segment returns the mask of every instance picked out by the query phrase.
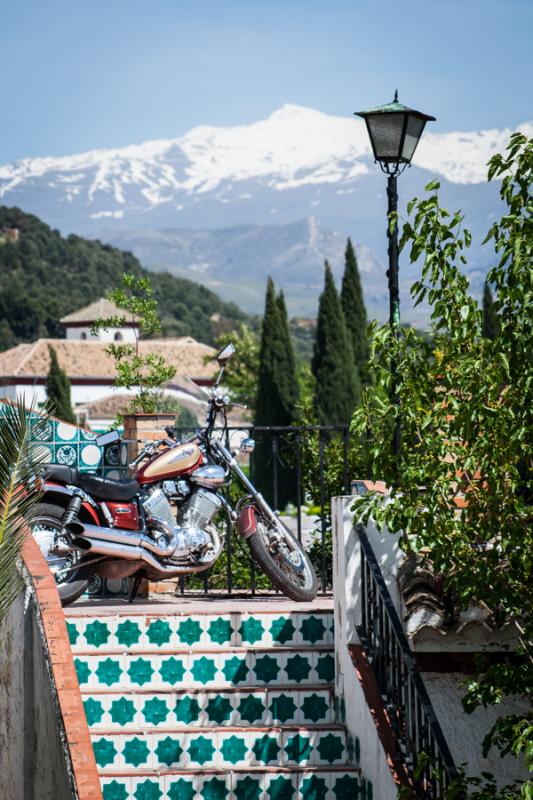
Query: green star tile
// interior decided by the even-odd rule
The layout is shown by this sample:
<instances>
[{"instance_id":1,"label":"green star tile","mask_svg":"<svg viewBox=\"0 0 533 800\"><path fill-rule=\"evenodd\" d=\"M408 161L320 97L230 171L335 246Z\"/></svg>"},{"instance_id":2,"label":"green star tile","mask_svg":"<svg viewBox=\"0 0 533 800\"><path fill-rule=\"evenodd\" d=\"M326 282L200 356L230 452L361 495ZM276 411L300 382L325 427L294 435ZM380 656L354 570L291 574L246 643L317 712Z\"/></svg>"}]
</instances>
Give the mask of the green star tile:
<instances>
[{"instance_id":1,"label":"green star tile","mask_svg":"<svg viewBox=\"0 0 533 800\"><path fill-rule=\"evenodd\" d=\"M183 749L177 739L173 739L170 735L159 741L155 750L159 763L165 764L169 767L174 764L178 764L183 753Z\"/></svg>"},{"instance_id":2,"label":"green star tile","mask_svg":"<svg viewBox=\"0 0 533 800\"><path fill-rule=\"evenodd\" d=\"M335 667L333 655L327 654L318 658L316 670L320 679L329 682L333 682L335 673Z\"/></svg>"},{"instance_id":3,"label":"green star tile","mask_svg":"<svg viewBox=\"0 0 533 800\"><path fill-rule=\"evenodd\" d=\"M196 620L188 619L180 623L178 629L178 633L180 641L191 645L199 641L200 641L202 631L200 623Z\"/></svg>"},{"instance_id":4,"label":"green star tile","mask_svg":"<svg viewBox=\"0 0 533 800\"><path fill-rule=\"evenodd\" d=\"M323 719L327 718L328 708L329 708L328 704L323 696L314 693L305 696L301 708L305 719L315 723Z\"/></svg>"},{"instance_id":5,"label":"green star tile","mask_svg":"<svg viewBox=\"0 0 533 800\"><path fill-rule=\"evenodd\" d=\"M222 671L227 681L235 685L236 685L245 681L249 672L249 669L244 658L234 656L231 658L226 660L222 669Z\"/></svg>"},{"instance_id":6,"label":"green star tile","mask_svg":"<svg viewBox=\"0 0 533 800\"><path fill-rule=\"evenodd\" d=\"M137 644L141 635L141 630L139 624L130 620L126 620L117 626L116 637L117 641L121 644L130 647L134 644Z\"/></svg>"},{"instance_id":7,"label":"green star tile","mask_svg":"<svg viewBox=\"0 0 533 800\"><path fill-rule=\"evenodd\" d=\"M234 764L244 760L248 749L245 740L234 735L223 741L220 750L225 762L232 764Z\"/></svg>"},{"instance_id":8,"label":"green star tile","mask_svg":"<svg viewBox=\"0 0 533 800\"><path fill-rule=\"evenodd\" d=\"M305 800L325 800L328 791L326 781L315 774L303 779L300 788L301 797Z\"/></svg>"},{"instance_id":9,"label":"green star tile","mask_svg":"<svg viewBox=\"0 0 533 800\"><path fill-rule=\"evenodd\" d=\"M169 800L192 800L196 792L194 787L192 781L187 780L180 778L172 783L168 789L167 792Z\"/></svg>"},{"instance_id":10,"label":"green star tile","mask_svg":"<svg viewBox=\"0 0 533 800\"><path fill-rule=\"evenodd\" d=\"M288 695L283 694L273 697L270 706L270 710L272 713L273 719L283 723L287 722L289 719L293 719L296 713L297 708L292 697Z\"/></svg>"},{"instance_id":11,"label":"green star tile","mask_svg":"<svg viewBox=\"0 0 533 800\"><path fill-rule=\"evenodd\" d=\"M127 741L123 748L123 756L126 763L137 767L141 764L146 762L149 756L149 748L145 741L137 737Z\"/></svg>"},{"instance_id":12,"label":"green star tile","mask_svg":"<svg viewBox=\"0 0 533 800\"><path fill-rule=\"evenodd\" d=\"M153 667L149 660L143 658L139 658L131 662L128 671L131 682L141 686L151 681L154 671Z\"/></svg>"},{"instance_id":13,"label":"green star tile","mask_svg":"<svg viewBox=\"0 0 533 800\"><path fill-rule=\"evenodd\" d=\"M122 669L119 661L108 657L100 662L97 667L96 672L100 683L109 686L120 681Z\"/></svg>"},{"instance_id":14,"label":"green star tile","mask_svg":"<svg viewBox=\"0 0 533 800\"><path fill-rule=\"evenodd\" d=\"M281 644L284 644L295 636L296 630L292 621L290 618L280 617L274 620L273 619L270 629L271 635L273 640Z\"/></svg>"},{"instance_id":15,"label":"green star tile","mask_svg":"<svg viewBox=\"0 0 533 800\"><path fill-rule=\"evenodd\" d=\"M288 737L285 747L286 754L289 760L299 764L309 760L311 753L311 743L309 738L297 734L291 737Z\"/></svg>"},{"instance_id":16,"label":"green star tile","mask_svg":"<svg viewBox=\"0 0 533 800\"><path fill-rule=\"evenodd\" d=\"M200 792L203 800L225 800L228 793L225 780L214 777L209 780L205 781Z\"/></svg>"},{"instance_id":17,"label":"green star tile","mask_svg":"<svg viewBox=\"0 0 533 800\"><path fill-rule=\"evenodd\" d=\"M232 712L232 707L229 699L219 695L209 699L206 708L206 710L210 720L221 724L226 721L229 720Z\"/></svg>"},{"instance_id":18,"label":"green star tile","mask_svg":"<svg viewBox=\"0 0 533 800\"><path fill-rule=\"evenodd\" d=\"M113 762L117 754L117 751L112 740L102 738L93 742L93 748L97 765L102 768Z\"/></svg>"},{"instance_id":19,"label":"green star tile","mask_svg":"<svg viewBox=\"0 0 533 800\"><path fill-rule=\"evenodd\" d=\"M194 762L201 765L211 760L213 757L215 749L210 739L205 738L203 735L190 741L188 750L191 762Z\"/></svg>"},{"instance_id":20,"label":"green star tile","mask_svg":"<svg viewBox=\"0 0 533 800\"><path fill-rule=\"evenodd\" d=\"M114 780L109 783L104 784L102 788L103 800L127 800L128 795L128 791L125 785Z\"/></svg>"},{"instance_id":21,"label":"green star tile","mask_svg":"<svg viewBox=\"0 0 533 800\"><path fill-rule=\"evenodd\" d=\"M70 645L75 645L79 636L79 632L75 624L71 622L67 621L66 624Z\"/></svg>"},{"instance_id":22,"label":"green star tile","mask_svg":"<svg viewBox=\"0 0 533 800\"><path fill-rule=\"evenodd\" d=\"M311 615L303 618L300 627L301 634L304 641L313 644L324 639L326 632L326 628L323 622L320 618Z\"/></svg>"},{"instance_id":23,"label":"green star tile","mask_svg":"<svg viewBox=\"0 0 533 800\"><path fill-rule=\"evenodd\" d=\"M277 760L280 749L276 738L266 734L257 739L252 748L256 760L266 764Z\"/></svg>"},{"instance_id":24,"label":"green star tile","mask_svg":"<svg viewBox=\"0 0 533 800\"><path fill-rule=\"evenodd\" d=\"M78 658L74 658L74 663L76 671L79 684L83 684L88 682L91 671L88 663Z\"/></svg>"},{"instance_id":25,"label":"green star tile","mask_svg":"<svg viewBox=\"0 0 533 800\"><path fill-rule=\"evenodd\" d=\"M233 630L230 620L221 617L209 623L208 634L212 642L219 644L223 644L232 640L231 639Z\"/></svg>"},{"instance_id":26,"label":"green star tile","mask_svg":"<svg viewBox=\"0 0 533 800\"><path fill-rule=\"evenodd\" d=\"M264 633L264 627L261 621L252 617L242 621L239 630L242 640L247 642L253 644L261 639Z\"/></svg>"},{"instance_id":27,"label":"green star tile","mask_svg":"<svg viewBox=\"0 0 533 800\"><path fill-rule=\"evenodd\" d=\"M321 738L316 749L318 750L321 760L326 761L330 764L341 759L344 753L344 744L342 738L338 736L330 733Z\"/></svg>"},{"instance_id":28,"label":"green star tile","mask_svg":"<svg viewBox=\"0 0 533 800\"><path fill-rule=\"evenodd\" d=\"M345 775L341 778L334 779L332 790L338 800L356 800L360 794L360 787L358 779L355 776Z\"/></svg>"},{"instance_id":29,"label":"green star tile","mask_svg":"<svg viewBox=\"0 0 533 800\"><path fill-rule=\"evenodd\" d=\"M146 701L142 710L143 715L147 723L154 725L158 725L162 722L166 721L169 711L166 702L156 697L154 697L147 701Z\"/></svg>"},{"instance_id":30,"label":"green star tile","mask_svg":"<svg viewBox=\"0 0 533 800\"><path fill-rule=\"evenodd\" d=\"M175 715L178 722L182 722L188 724L199 719L200 711L200 706L197 699L189 696L184 696L177 701L175 709Z\"/></svg>"},{"instance_id":31,"label":"green star tile","mask_svg":"<svg viewBox=\"0 0 533 800\"><path fill-rule=\"evenodd\" d=\"M250 776L247 776L238 781L234 789L234 794L237 800L258 800L261 793L261 789L259 780L251 778Z\"/></svg>"},{"instance_id":32,"label":"green star tile","mask_svg":"<svg viewBox=\"0 0 533 800\"><path fill-rule=\"evenodd\" d=\"M138 784L135 791L134 796L136 800L160 800L162 793L157 782L151 780L147 780Z\"/></svg>"},{"instance_id":33,"label":"green star tile","mask_svg":"<svg viewBox=\"0 0 533 800\"><path fill-rule=\"evenodd\" d=\"M111 701L110 715L113 722L122 725L132 722L135 716L136 712L135 706L132 700L121 697L120 699Z\"/></svg>"},{"instance_id":34,"label":"green star tile","mask_svg":"<svg viewBox=\"0 0 533 800\"><path fill-rule=\"evenodd\" d=\"M150 624L147 631L147 636L150 643L159 646L169 643L172 633L170 625L166 620L158 619Z\"/></svg>"},{"instance_id":35,"label":"green star tile","mask_svg":"<svg viewBox=\"0 0 533 800\"><path fill-rule=\"evenodd\" d=\"M295 790L291 780L280 776L279 777L271 781L267 790L267 793L272 800L291 800Z\"/></svg>"},{"instance_id":36,"label":"green star tile","mask_svg":"<svg viewBox=\"0 0 533 800\"><path fill-rule=\"evenodd\" d=\"M101 702L90 697L84 701L84 705L87 722L89 726L97 724L101 721L104 711L103 707Z\"/></svg>"},{"instance_id":37,"label":"green star tile","mask_svg":"<svg viewBox=\"0 0 533 800\"><path fill-rule=\"evenodd\" d=\"M174 685L179 683L182 681L186 671L182 660L175 657L171 657L164 660L159 668L159 672L164 682Z\"/></svg>"},{"instance_id":38,"label":"green star tile","mask_svg":"<svg viewBox=\"0 0 533 800\"><path fill-rule=\"evenodd\" d=\"M86 625L84 636L88 644L97 647L107 643L110 635L110 632L107 624L103 623L98 620L96 620Z\"/></svg>"},{"instance_id":39,"label":"green star tile","mask_svg":"<svg viewBox=\"0 0 533 800\"><path fill-rule=\"evenodd\" d=\"M204 656L195 659L191 668L191 672L194 680L202 684L205 684L210 681L214 680L217 670L215 662L213 659Z\"/></svg>"},{"instance_id":40,"label":"green star tile","mask_svg":"<svg viewBox=\"0 0 533 800\"><path fill-rule=\"evenodd\" d=\"M276 659L270 656L266 655L261 657L256 658L254 669L257 679L265 683L268 683L276 679L280 670L280 667Z\"/></svg>"},{"instance_id":41,"label":"green star tile","mask_svg":"<svg viewBox=\"0 0 533 800\"><path fill-rule=\"evenodd\" d=\"M264 703L262 701L259 697L252 695L247 695L241 700L237 709L242 720L246 721L252 724L256 721L262 720L265 709Z\"/></svg>"},{"instance_id":42,"label":"green star tile","mask_svg":"<svg viewBox=\"0 0 533 800\"><path fill-rule=\"evenodd\" d=\"M311 665L308 658L304 657L297 653L295 656L287 659L286 670L289 680L299 683L308 678L311 669Z\"/></svg>"}]
</instances>

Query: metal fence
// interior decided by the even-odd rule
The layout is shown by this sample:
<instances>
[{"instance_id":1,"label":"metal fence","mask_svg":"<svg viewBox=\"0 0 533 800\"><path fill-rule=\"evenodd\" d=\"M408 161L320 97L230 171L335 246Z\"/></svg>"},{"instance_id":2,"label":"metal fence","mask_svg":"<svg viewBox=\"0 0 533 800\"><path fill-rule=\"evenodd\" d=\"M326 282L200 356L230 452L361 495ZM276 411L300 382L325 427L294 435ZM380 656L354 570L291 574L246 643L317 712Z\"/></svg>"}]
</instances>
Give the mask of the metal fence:
<instances>
[{"instance_id":1,"label":"metal fence","mask_svg":"<svg viewBox=\"0 0 533 800\"><path fill-rule=\"evenodd\" d=\"M441 800L450 784L457 778L457 771L446 740L433 708L424 683L409 645L377 560L363 526L359 524L358 531L361 548L361 573L362 619L357 631L374 673L394 731L405 766L412 781L416 796L428 800ZM460 800L464 795L454 795Z\"/></svg>"}]
</instances>

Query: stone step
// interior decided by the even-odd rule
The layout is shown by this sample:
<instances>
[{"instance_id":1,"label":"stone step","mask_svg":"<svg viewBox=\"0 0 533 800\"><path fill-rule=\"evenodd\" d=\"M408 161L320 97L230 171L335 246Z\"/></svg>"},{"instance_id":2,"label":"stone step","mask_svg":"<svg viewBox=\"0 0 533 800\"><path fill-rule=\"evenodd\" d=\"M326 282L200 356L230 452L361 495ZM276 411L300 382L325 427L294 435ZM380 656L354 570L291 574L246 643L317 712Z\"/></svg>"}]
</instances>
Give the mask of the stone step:
<instances>
[{"instance_id":1,"label":"stone step","mask_svg":"<svg viewBox=\"0 0 533 800\"><path fill-rule=\"evenodd\" d=\"M242 728L227 730L218 728L205 732L182 730L163 732L134 734L108 733L104 735L93 733L91 737L98 769L101 774L123 770L147 771L152 773L167 769L195 769L199 771L208 768L232 769L236 767L291 767L343 765L349 763L349 757L345 730L339 726L323 726L319 728L295 728L288 730L282 726L256 730Z\"/></svg>"},{"instance_id":2,"label":"stone step","mask_svg":"<svg viewBox=\"0 0 533 800\"><path fill-rule=\"evenodd\" d=\"M215 650L221 651L228 647L247 647L284 648L297 646L334 645L333 614L327 611L321 612L254 613L238 612L223 614L212 613L192 614L137 614L130 611L122 614L92 614L85 616L67 614L67 627L73 652L141 651L148 650L166 651Z\"/></svg>"},{"instance_id":3,"label":"stone step","mask_svg":"<svg viewBox=\"0 0 533 800\"><path fill-rule=\"evenodd\" d=\"M143 689L170 689L196 687L222 690L236 686L279 686L291 685L295 688L311 685L330 685L334 679L334 658L332 649L312 647L284 648L283 652L273 649L250 648L229 648L220 653L181 652L133 654L129 653L75 654L74 661L80 686L83 691L99 691Z\"/></svg>"},{"instance_id":4,"label":"stone step","mask_svg":"<svg viewBox=\"0 0 533 800\"><path fill-rule=\"evenodd\" d=\"M102 776L101 781L104 800L372 800L372 787L361 777L359 768L342 766L325 768L321 767L290 768L276 767L271 769L259 768L236 768L231 770L203 769L166 771L157 775L139 775L126 772L119 774Z\"/></svg>"},{"instance_id":5,"label":"stone step","mask_svg":"<svg viewBox=\"0 0 533 800\"><path fill-rule=\"evenodd\" d=\"M154 731L176 728L182 725L199 728L222 726L269 726L275 724L305 725L328 724L334 721L333 689L318 685L299 690L293 687L273 689L266 687L225 690L186 690L159 692L149 690L145 692L98 693L84 692L83 698L90 731L105 731L121 730L125 732L150 728Z\"/></svg>"}]
</instances>

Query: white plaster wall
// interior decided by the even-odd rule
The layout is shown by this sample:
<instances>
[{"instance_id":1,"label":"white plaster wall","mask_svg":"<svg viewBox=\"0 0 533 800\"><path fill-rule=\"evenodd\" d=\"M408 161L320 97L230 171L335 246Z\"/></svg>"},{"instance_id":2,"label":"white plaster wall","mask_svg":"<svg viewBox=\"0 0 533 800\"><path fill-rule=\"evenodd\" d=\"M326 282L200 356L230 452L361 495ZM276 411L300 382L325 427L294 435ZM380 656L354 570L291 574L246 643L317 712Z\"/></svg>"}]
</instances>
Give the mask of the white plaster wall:
<instances>
[{"instance_id":1,"label":"white plaster wall","mask_svg":"<svg viewBox=\"0 0 533 800\"><path fill-rule=\"evenodd\" d=\"M358 643L355 625L360 613L360 594L358 582L359 552L358 536L353 526L350 508L354 501L354 497L341 497L332 499L333 539L333 581L335 621L336 693L338 699L345 708L345 724L351 736L359 740L361 769L364 777L372 782L375 800L396 800L397 788L392 778L380 740L348 650L348 644Z\"/></svg>"},{"instance_id":2,"label":"white plaster wall","mask_svg":"<svg viewBox=\"0 0 533 800\"><path fill-rule=\"evenodd\" d=\"M90 326L81 326L77 327L66 327L66 339L73 340L79 340L84 339L92 341L111 342L115 341L115 334L120 333L122 337L121 341L124 343L134 343L136 339L134 328L128 327L115 327L104 330L100 329L96 334L92 334Z\"/></svg>"},{"instance_id":3,"label":"white plaster wall","mask_svg":"<svg viewBox=\"0 0 533 800\"><path fill-rule=\"evenodd\" d=\"M525 698L508 698L499 705L479 708L470 715L464 713L461 700L467 690L464 684L467 677L462 673L439 673L423 672L423 679L436 714L449 746L456 766L467 763L467 774L477 776L484 772L494 773L500 786L528 776L522 762L511 756L501 759L496 748L490 751L487 759L482 758L482 741L500 715L516 713L523 713L527 706Z\"/></svg>"}]
</instances>

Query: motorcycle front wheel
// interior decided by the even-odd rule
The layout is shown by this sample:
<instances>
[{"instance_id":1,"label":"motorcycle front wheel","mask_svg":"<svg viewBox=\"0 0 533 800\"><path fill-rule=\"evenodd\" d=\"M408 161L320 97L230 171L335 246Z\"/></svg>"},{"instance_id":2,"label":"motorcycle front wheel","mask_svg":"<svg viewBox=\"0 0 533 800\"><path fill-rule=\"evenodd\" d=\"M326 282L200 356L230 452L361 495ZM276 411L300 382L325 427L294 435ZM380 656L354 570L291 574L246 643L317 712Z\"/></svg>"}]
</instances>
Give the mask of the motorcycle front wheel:
<instances>
[{"instance_id":1,"label":"motorcycle front wheel","mask_svg":"<svg viewBox=\"0 0 533 800\"><path fill-rule=\"evenodd\" d=\"M71 604L83 594L89 585L89 580L80 576L79 570L71 569L76 563L79 558L78 554L73 552L66 555L57 555L49 551L56 535L61 532L62 526L61 522L64 514L64 508L58 505L47 503L39 503L33 508L29 522L30 530L40 549L55 579L62 605L65 606Z\"/></svg>"},{"instance_id":2,"label":"motorcycle front wheel","mask_svg":"<svg viewBox=\"0 0 533 800\"><path fill-rule=\"evenodd\" d=\"M258 516L256 520L256 532L250 536L248 540L253 556L269 578L274 586L291 599L300 602L310 601L316 597L318 588L318 581L312 565L308 556L298 541L285 527L280 521L275 527L262 518Z\"/></svg>"}]
</instances>

